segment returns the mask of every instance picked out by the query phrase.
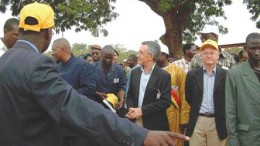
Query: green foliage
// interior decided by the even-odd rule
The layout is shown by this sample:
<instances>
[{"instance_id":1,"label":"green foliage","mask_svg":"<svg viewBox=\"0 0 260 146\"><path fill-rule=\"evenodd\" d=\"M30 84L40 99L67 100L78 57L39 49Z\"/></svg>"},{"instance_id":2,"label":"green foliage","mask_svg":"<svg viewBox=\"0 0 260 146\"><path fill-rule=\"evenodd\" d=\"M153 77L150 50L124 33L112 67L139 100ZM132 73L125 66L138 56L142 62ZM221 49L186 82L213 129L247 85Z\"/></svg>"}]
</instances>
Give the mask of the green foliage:
<instances>
[{"instance_id":1,"label":"green foliage","mask_svg":"<svg viewBox=\"0 0 260 146\"><path fill-rule=\"evenodd\" d=\"M82 56L88 53L90 53L90 50L87 44L81 43L75 43L71 45L73 46L72 47L71 49L73 54L78 57ZM127 59L129 55L134 54L138 53L137 52L132 50L127 50L123 45L117 44L113 46L115 49L119 54L119 62L122 63L124 59ZM44 54L50 57L51 57L51 51L47 51L49 52L45 52Z\"/></svg>"},{"instance_id":2,"label":"green foliage","mask_svg":"<svg viewBox=\"0 0 260 146\"><path fill-rule=\"evenodd\" d=\"M82 56L88 53L90 53L90 49L89 51L87 44L82 43L78 44L80 43L74 43L72 46L72 53L76 56Z\"/></svg>"},{"instance_id":3,"label":"green foliage","mask_svg":"<svg viewBox=\"0 0 260 146\"><path fill-rule=\"evenodd\" d=\"M244 0L244 4L245 3L247 4L247 8L252 15L251 19L254 21L257 21L256 26L259 30L260 28L260 16L259 18L260 14L260 1L258 0Z\"/></svg>"},{"instance_id":4,"label":"green foliage","mask_svg":"<svg viewBox=\"0 0 260 146\"><path fill-rule=\"evenodd\" d=\"M150 0L139 0L145 2L153 11L163 17L164 20L170 20L174 22L164 22L167 23L172 23L175 25L181 25L175 28L180 29L184 41L187 42L191 42L195 40L196 40L195 35L195 33L202 30L206 24L210 25L214 25L220 29L218 30L222 33L227 33L227 28L219 24L216 20L217 17L226 19L223 8L226 5L230 5L232 2L232 0L165 0L155 1L151 2ZM168 13L171 14L172 19L166 19ZM167 27L166 30L167 32Z\"/></svg>"},{"instance_id":5,"label":"green foliage","mask_svg":"<svg viewBox=\"0 0 260 146\"><path fill-rule=\"evenodd\" d=\"M137 54L137 52L132 50L128 50L123 46L119 44L113 46L118 53L119 53L119 58L118 56L119 60L119 63L122 63L124 59L127 59L129 55L133 54Z\"/></svg>"},{"instance_id":6,"label":"green foliage","mask_svg":"<svg viewBox=\"0 0 260 146\"><path fill-rule=\"evenodd\" d=\"M55 15L55 21L56 29L57 33L61 31L65 31L67 29L71 29L74 25L76 32L83 30L89 30L95 36L99 36L99 33L102 33L106 37L108 33L102 26L113 20L119 15L112 11L116 8L112 4L117 0L28 0L24 1L10 0L2 0L0 7L0 10L3 14L6 10L6 6L11 5L12 15L17 16L24 5L31 3L35 1L48 4L54 9Z\"/></svg>"}]
</instances>

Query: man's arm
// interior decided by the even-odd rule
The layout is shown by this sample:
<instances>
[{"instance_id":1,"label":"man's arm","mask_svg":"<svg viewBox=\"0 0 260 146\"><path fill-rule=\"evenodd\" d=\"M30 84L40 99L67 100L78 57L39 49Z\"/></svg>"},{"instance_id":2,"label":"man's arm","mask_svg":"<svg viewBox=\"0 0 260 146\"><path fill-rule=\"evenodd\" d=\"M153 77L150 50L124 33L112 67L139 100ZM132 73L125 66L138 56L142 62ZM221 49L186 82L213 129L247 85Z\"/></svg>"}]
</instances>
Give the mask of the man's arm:
<instances>
[{"instance_id":1,"label":"man's arm","mask_svg":"<svg viewBox=\"0 0 260 146\"><path fill-rule=\"evenodd\" d=\"M179 96L181 100L180 118L180 128L183 133L184 131L187 127L189 120L190 107L185 98L185 88L186 74L183 70L179 70L178 75L180 75L176 78L178 78L178 84L180 92Z\"/></svg>"},{"instance_id":2,"label":"man's arm","mask_svg":"<svg viewBox=\"0 0 260 146\"><path fill-rule=\"evenodd\" d=\"M77 92L88 97L89 98L94 100L95 95L96 83L95 76L96 76L94 67L89 64L86 62L83 64L82 65L81 72L79 76L79 85L80 87L76 89Z\"/></svg>"},{"instance_id":3,"label":"man's arm","mask_svg":"<svg viewBox=\"0 0 260 146\"><path fill-rule=\"evenodd\" d=\"M189 71L187 74L185 84L185 98L189 105L193 104L192 103L192 87L193 85L192 84L193 80L192 71Z\"/></svg>"},{"instance_id":4,"label":"man's arm","mask_svg":"<svg viewBox=\"0 0 260 146\"><path fill-rule=\"evenodd\" d=\"M35 98L35 99L52 119L58 124L67 127L76 131L81 134L93 139L98 143L102 145L131 145L140 146L144 144L146 146L154 145L154 139L160 145L174 145L174 143L169 140L177 137L188 140L188 138L183 136L179 136L174 133L168 132L150 131L149 133L147 129L138 126L131 122L126 119L120 118L115 114L110 111L105 109L99 104L89 99L84 96L79 94L69 85L60 77L58 70L55 65L52 59L48 58L42 57L35 64L37 65L32 70L30 85L32 87L31 91Z\"/></svg>"},{"instance_id":5,"label":"man's arm","mask_svg":"<svg viewBox=\"0 0 260 146\"><path fill-rule=\"evenodd\" d=\"M34 95L35 99L44 109L56 123L63 126L73 130L94 140L101 145L123 145L129 143L135 145L142 145L147 134L148 130L137 126L126 119L122 119L112 112L106 109L101 105L80 94L69 85L61 78L59 73L52 59L46 59L44 58L37 62L35 67L32 72L31 79L32 94Z\"/></svg>"},{"instance_id":6,"label":"man's arm","mask_svg":"<svg viewBox=\"0 0 260 146\"><path fill-rule=\"evenodd\" d=\"M227 129L229 136L229 145L234 146L240 146L240 144L237 133L237 105L236 107L237 99L237 87L235 81L233 76L232 78L232 72L228 72L226 80L225 91L225 103L226 121Z\"/></svg>"},{"instance_id":7,"label":"man's arm","mask_svg":"<svg viewBox=\"0 0 260 146\"><path fill-rule=\"evenodd\" d=\"M126 74L124 68L121 69L120 67L121 73L120 71L119 84L119 88L117 94L118 99L119 97L119 107L117 108L121 108L123 107L125 102L124 100L125 96L126 84Z\"/></svg>"}]
</instances>

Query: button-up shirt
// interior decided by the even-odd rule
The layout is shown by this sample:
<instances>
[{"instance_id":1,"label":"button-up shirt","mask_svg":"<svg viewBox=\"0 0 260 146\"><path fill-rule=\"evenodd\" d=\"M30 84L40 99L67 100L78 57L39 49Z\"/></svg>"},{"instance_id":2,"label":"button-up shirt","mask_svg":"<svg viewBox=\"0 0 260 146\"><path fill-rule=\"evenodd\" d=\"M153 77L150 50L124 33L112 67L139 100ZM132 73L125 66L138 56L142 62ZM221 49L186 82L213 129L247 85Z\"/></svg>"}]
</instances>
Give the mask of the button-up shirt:
<instances>
[{"instance_id":1,"label":"button-up shirt","mask_svg":"<svg viewBox=\"0 0 260 146\"><path fill-rule=\"evenodd\" d=\"M145 72L143 67L141 65L141 72L142 70L140 81L139 94L138 103L138 107L142 107L143 99L144 99L144 95L146 90L147 84L150 78L152 72L155 66L155 64L154 64L151 71L149 72Z\"/></svg>"},{"instance_id":2,"label":"button-up shirt","mask_svg":"<svg viewBox=\"0 0 260 146\"><path fill-rule=\"evenodd\" d=\"M185 72L186 73L190 70L191 66L190 68L190 62L186 61L183 57L182 59L175 61L173 63L182 68Z\"/></svg>"},{"instance_id":3,"label":"button-up shirt","mask_svg":"<svg viewBox=\"0 0 260 146\"><path fill-rule=\"evenodd\" d=\"M202 103L200 109L200 113L213 113L214 115L214 104L213 97L214 87L216 72L216 67L213 72L209 74L204 67L203 74L203 96Z\"/></svg>"},{"instance_id":4,"label":"button-up shirt","mask_svg":"<svg viewBox=\"0 0 260 146\"><path fill-rule=\"evenodd\" d=\"M7 50L7 48L3 42L1 38L0 41L0 56L2 56Z\"/></svg>"}]
</instances>

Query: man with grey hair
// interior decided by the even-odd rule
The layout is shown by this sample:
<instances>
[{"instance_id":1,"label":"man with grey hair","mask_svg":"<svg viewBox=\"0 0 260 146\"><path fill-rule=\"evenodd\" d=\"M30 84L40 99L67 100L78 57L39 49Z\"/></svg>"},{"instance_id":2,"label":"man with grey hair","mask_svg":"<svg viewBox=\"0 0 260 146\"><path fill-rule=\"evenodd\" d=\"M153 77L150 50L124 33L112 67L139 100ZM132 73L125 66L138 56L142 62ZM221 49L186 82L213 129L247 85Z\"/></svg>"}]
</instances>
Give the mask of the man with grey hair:
<instances>
[{"instance_id":1,"label":"man with grey hair","mask_svg":"<svg viewBox=\"0 0 260 146\"><path fill-rule=\"evenodd\" d=\"M144 127L151 130L169 130L168 119L167 120L166 110L170 105L171 101L171 97L170 93L171 87L171 81L170 74L156 65L156 61L160 55L161 51L159 44L153 41L146 41L141 44L141 46L137 55L139 67L133 69L131 73L129 89L127 95L126 101L128 109L128 112L126 116L129 119L135 121L136 124Z\"/></svg>"}]
</instances>

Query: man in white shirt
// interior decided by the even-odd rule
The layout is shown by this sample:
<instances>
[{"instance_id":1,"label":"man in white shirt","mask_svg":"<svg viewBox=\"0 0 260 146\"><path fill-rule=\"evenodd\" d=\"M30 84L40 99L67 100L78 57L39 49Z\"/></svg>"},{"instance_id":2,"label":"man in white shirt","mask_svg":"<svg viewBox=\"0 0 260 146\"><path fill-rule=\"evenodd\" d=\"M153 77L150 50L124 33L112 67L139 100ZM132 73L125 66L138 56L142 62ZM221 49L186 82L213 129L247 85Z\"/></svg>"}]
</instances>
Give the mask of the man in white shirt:
<instances>
[{"instance_id":1,"label":"man in white shirt","mask_svg":"<svg viewBox=\"0 0 260 146\"><path fill-rule=\"evenodd\" d=\"M4 36L5 37L1 38L0 45L0 56L5 53L8 49L12 48L16 41L17 41L19 29L19 20L15 18L11 18L7 20L4 25Z\"/></svg>"}]
</instances>

